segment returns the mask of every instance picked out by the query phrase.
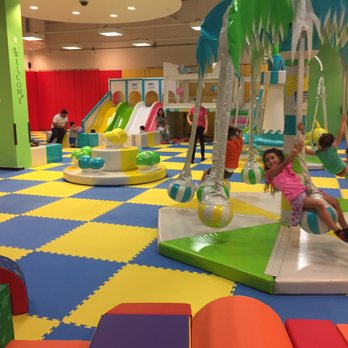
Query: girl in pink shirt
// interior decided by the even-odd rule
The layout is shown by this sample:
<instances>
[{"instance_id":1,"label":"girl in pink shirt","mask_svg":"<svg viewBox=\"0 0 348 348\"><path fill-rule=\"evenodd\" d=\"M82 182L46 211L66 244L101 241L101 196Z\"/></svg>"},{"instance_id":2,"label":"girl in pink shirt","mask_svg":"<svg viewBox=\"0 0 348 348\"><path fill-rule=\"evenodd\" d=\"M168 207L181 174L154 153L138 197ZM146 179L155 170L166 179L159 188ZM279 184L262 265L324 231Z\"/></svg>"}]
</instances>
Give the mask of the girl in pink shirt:
<instances>
[{"instance_id":1,"label":"girl in pink shirt","mask_svg":"<svg viewBox=\"0 0 348 348\"><path fill-rule=\"evenodd\" d=\"M322 196L337 212L339 223L342 229L338 227L326 209L323 202L310 196L307 191L307 187L303 185L300 179L294 172L292 168L292 163L305 143L301 142L294 145L293 149L287 158L282 151L274 148L266 150L263 154L263 158L266 174L266 185L265 190L271 189L271 192L281 191L290 203L292 208L291 225L297 225L300 221L303 209L314 209L320 217L335 233L343 242L348 242L348 226L346 222L342 211L337 200L321 191Z\"/></svg>"}]
</instances>

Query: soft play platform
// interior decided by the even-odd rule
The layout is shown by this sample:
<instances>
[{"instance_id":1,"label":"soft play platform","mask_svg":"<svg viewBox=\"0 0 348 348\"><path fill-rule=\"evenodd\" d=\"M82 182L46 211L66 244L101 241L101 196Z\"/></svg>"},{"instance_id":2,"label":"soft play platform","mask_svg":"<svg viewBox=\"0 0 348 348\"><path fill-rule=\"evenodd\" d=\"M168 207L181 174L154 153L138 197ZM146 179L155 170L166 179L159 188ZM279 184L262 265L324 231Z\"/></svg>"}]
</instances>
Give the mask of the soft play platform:
<instances>
[{"instance_id":1,"label":"soft play platform","mask_svg":"<svg viewBox=\"0 0 348 348\"><path fill-rule=\"evenodd\" d=\"M348 245L329 234L320 236L309 234L298 228L284 228L277 222L279 218L280 200L279 194L273 198L257 193L251 194L234 193L231 202L234 212L234 216L230 224L222 229L214 229L204 226L197 217L197 200L186 204L176 204L159 210L159 250L161 254L182 262L202 269L223 277L268 293L281 294L348 294L348 259L347 255Z\"/></svg>"}]
</instances>

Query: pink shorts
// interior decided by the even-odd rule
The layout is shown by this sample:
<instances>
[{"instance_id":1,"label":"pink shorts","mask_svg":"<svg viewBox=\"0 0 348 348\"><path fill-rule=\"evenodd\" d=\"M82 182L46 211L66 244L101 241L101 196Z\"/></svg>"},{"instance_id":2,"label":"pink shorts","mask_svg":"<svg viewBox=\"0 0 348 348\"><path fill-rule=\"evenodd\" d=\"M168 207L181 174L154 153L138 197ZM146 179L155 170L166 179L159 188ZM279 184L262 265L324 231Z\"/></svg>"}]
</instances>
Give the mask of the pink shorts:
<instances>
[{"instance_id":1,"label":"pink shorts","mask_svg":"<svg viewBox=\"0 0 348 348\"><path fill-rule=\"evenodd\" d=\"M292 209L291 220L291 225L293 226L298 225L301 219L303 208L304 200L307 196L308 195L306 191L304 191L296 196L292 201L291 204Z\"/></svg>"}]
</instances>

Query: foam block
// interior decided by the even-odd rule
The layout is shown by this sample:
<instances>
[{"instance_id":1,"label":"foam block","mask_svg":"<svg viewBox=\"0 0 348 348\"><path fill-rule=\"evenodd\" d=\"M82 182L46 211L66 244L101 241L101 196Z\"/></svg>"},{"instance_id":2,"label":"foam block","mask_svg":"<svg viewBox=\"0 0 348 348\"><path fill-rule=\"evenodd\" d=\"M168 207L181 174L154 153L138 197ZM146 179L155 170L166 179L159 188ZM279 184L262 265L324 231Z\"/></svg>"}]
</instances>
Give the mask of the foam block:
<instances>
[{"instance_id":1,"label":"foam block","mask_svg":"<svg viewBox=\"0 0 348 348\"><path fill-rule=\"evenodd\" d=\"M99 135L96 133L91 133L89 134L88 135L88 146L94 147L99 145Z\"/></svg>"},{"instance_id":2,"label":"foam block","mask_svg":"<svg viewBox=\"0 0 348 348\"><path fill-rule=\"evenodd\" d=\"M297 319L287 319L285 325L290 337L293 344L294 348L347 348L347 344L346 344L344 339L341 335L332 321L328 320Z\"/></svg>"},{"instance_id":3,"label":"foam block","mask_svg":"<svg viewBox=\"0 0 348 348\"><path fill-rule=\"evenodd\" d=\"M47 144L46 148L47 158L47 163L51 163L58 162L62 161L62 144Z\"/></svg>"},{"instance_id":4,"label":"foam block","mask_svg":"<svg viewBox=\"0 0 348 348\"><path fill-rule=\"evenodd\" d=\"M89 146L88 135L87 133L80 133L78 134L77 135L77 147L81 147L80 148L85 146Z\"/></svg>"},{"instance_id":5,"label":"foam block","mask_svg":"<svg viewBox=\"0 0 348 348\"><path fill-rule=\"evenodd\" d=\"M32 165L32 167L43 165L47 164L47 159L46 146L39 146L35 147L31 147Z\"/></svg>"},{"instance_id":6,"label":"foam block","mask_svg":"<svg viewBox=\"0 0 348 348\"><path fill-rule=\"evenodd\" d=\"M345 340L348 346L348 324L337 324L336 326L342 336Z\"/></svg>"},{"instance_id":7,"label":"foam block","mask_svg":"<svg viewBox=\"0 0 348 348\"><path fill-rule=\"evenodd\" d=\"M166 303L131 303L127 304L121 304L113 308L106 314L102 316L98 325L91 343L91 348L108 348L115 347L115 342L117 342L117 348L128 348L132 347L153 348L188 348L190 343L190 335L189 334L191 311L190 305L186 304Z\"/></svg>"},{"instance_id":8,"label":"foam block","mask_svg":"<svg viewBox=\"0 0 348 348\"><path fill-rule=\"evenodd\" d=\"M281 320L271 307L256 299L243 296L228 296L213 301L203 307L192 319L192 348L224 348L228 347L239 348L293 348L292 344Z\"/></svg>"},{"instance_id":9,"label":"foam block","mask_svg":"<svg viewBox=\"0 0 348 348\"><path fill-rule=\"evenodd\" d=\"M11 306L10 296L9 289L8 285L0 285L0 348L6 347L7 343L14 339L14 334L12 317Z\"/></svg>"},{"instance_id":10,"label":"foam block","mask_svg":"<svg viewBox=\"0 0 348 348\"><path fill-rule=\"evenodd\" d=\"M76 341L54 340L39 341L21 340L13 340L5 347L8 348L89 348L90 341L80 341L76 340Z\"/></svg>"},{"instance_id":11,"label":"foam block","mask_svg":"<svg viewBox=\"0 0 348 348\"><path fill-rule=\"evenodd\" d=\"M12 309L12 313L15 315L20 314L27 313L29 308L28 301L28 297L26 285L24 275L16 262L6 257L0 255L0 284L8 284L10 293Z\"/></svg>"}]
</instances>

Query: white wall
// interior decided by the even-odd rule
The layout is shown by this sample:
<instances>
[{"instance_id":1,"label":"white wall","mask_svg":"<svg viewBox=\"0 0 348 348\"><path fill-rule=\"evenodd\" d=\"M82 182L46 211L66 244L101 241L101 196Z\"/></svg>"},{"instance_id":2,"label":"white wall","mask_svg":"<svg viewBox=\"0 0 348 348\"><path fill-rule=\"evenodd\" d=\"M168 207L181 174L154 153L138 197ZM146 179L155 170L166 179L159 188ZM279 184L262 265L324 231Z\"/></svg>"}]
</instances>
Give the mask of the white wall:
<instances>
[{"instance_id":1,"label":"white wall","mask_svg":"<svg viewBox=\"0 0 348 348\"><path fill-rule=\"evenodd\" d=\"M26 69L28 66L28 62L31 61L31 71L48 70L85 69L118 70L143 69L153 67L162 67L164 60L176 64L182 64L188 66L196 65L195 54L196 45L188 45L186 46L165 47L149 48L115 49L70 51L61 51L55 50L50 52L46 49L42 50L26 52Z\"/></svg>"}]
</instances>

